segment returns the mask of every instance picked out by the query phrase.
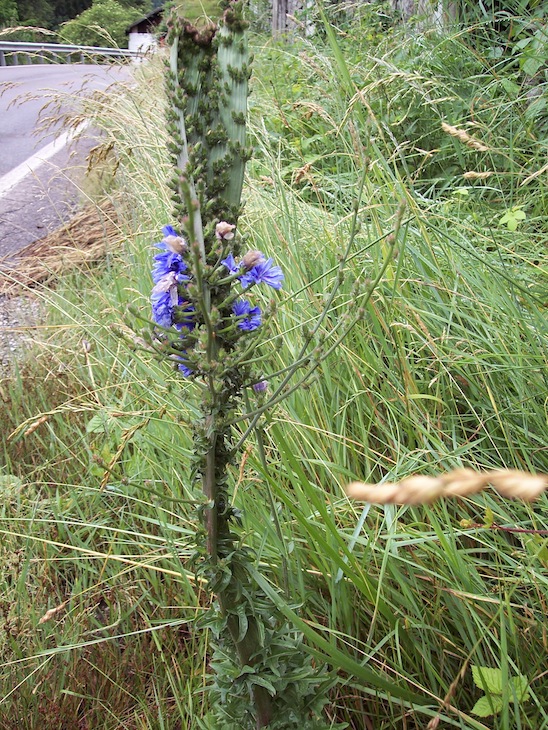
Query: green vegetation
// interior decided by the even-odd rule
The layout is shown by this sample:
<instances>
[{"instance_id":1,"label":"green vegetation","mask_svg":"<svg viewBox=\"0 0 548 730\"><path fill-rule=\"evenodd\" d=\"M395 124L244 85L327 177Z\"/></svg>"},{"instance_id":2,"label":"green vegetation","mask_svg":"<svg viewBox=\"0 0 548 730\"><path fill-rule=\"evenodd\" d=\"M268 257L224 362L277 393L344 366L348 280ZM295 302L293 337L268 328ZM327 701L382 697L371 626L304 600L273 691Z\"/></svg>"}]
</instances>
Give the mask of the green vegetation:
<instances>
[{"instance_id":1,"label":"green vegetation","mask_svg":"<svg viewBox=\"0 0 548 730\"><path fill-rule=\"evenodd\" d=\"M0 0L0 29L18 26L9 35L9 40L16 40L34 42L41 40L53 41L52 34L59 32L61 42L77 43L85 45L101 45L112 46L113 42L120 47L127 47L127 39L124 31L129 24L150 10L152 6L151 0L73 0L26 0L16 3L11 0Z\"/></svg>"},{"instance_id":2,"label":"green vegetation","mask_svg":"<svg viewBox=\"0 0 548 730\"><path fill-rule=\"evenodd\" d=\"M521 61L528 44L498 52L490 29L406 35L394 26L381 31L366 14L361 28L371 42L358 46L359 29L322 32L310 40L279 44L256 37L250 124L255 154L248 166L241 229L252 247L272 253L287 275L266 354L265 373L283 372L319 316L348 240L352 207L358 199L361 226L339 290L321 329L323 348L335 340L347 312L355 312L385 258L397 213L405 207L397 252L349 338L318 368L316 382L291 394L264 422L266 466L252 443L232 477L245 526L265 579L257 577L293 627L303 632L314 661L335 667L339 676L326 709L326 721L379 730L438 727L548 730L545 615L548 596L548 497L532 505L504 501L493 490L459 502L409 508L355 506L344 497L344 485L357 477L371 481L470 466L480 469L505 466L547 473L546 426L546 227L548 212L545 117L546 80ZM127 243L109 254L104 266L64 278L54 291L41 293L51 312L41 338L14 375L0 382L0 415L3 426L1 540L0 726L27 730L89 727L95 730L211 729L203 696L210 658L208 640L189 629L189 620L202 613L209 597L188 566L195 539L189 523L196 495L190 486L191 428L197 412L195 386L150 358L134 333L149 317L151 245L171 215L160 62L136 70L137 84L120 89L114 109L110 97L98 93L85 111L105 133L104 146L116 158L117 204ZM284 583L284 558L289 567L289 603L272 590ZM520 40L535 36L541 25L522 21ZM267 499L269 486L283 531L278 535Z\"/></svg>"},{"instance_id":3,"label":"green vegetation","mask_svg":"<svg viewBox=\"0 0 548 730\"><path fill-rule=\"evenodd\" d=\"M202 23L219 18L221 11L221 4L220 0L185 0L182 2L175 2L174 4L177 8L180 15L194 23Z\"/></svg>"},{"instance_id":4,"label":"green vegetation","mask_svg":"<svg viewBox=\"0 0 548 730\"><path fill-rule=\"evenodd\" d=\"M16 23L18 18L18 12L17 5L15 0L0 0L0 28L6 26L12 25Z\"/></svg>"},{"instance_id":5,"label":"green vegetation","mask_svg":"<svg viewBox=\"0 0 548 730\"><path fill-rule=\"evenodd\" d=\"M123 48L127 47L127 37L126 30L128 26L142 15L142 11L135 7L126 7L115 0L94 0L92 6L75 18L63 24L59 31L61 41L67 43L81 45L115 47Z\"/></svg>"}]
</instances>

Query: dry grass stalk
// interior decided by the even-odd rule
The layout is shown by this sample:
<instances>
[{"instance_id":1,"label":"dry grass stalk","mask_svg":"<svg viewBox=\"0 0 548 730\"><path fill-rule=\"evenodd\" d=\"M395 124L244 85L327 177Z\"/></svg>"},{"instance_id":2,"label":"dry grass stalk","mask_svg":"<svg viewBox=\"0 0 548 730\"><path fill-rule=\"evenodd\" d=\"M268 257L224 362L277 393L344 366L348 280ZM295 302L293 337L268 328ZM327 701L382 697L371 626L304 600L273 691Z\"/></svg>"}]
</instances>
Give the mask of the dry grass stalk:
<instances>
[{"instance_id":1,"label":"dry grass stalk","mask_svg":"<svg viewBox=\"0 0 548 730\"><path fill-rule=\"evenodd\" d=\"M74 268L97 262L105 256L106 252L115 248L121 243L123 236L117 221L116 209L112 202L108 201L98 205L88 206L64 225L45 237L31 244L17 253L17 260L13 263L13 255L0 260L0 295L14 296L33 286L46 283ZM2 266L8 258L10 263Z\"/></svg>"},{"instance_id":2,"label":"dry grass stalk","mask_svg":"<svg viewBox=\"0 0 548 730\"><path fill-rule=\"evenodd\" d=\"M442 128L444 132L457 139L468 147L477 151L484 152L490 150L487 146L467 133L465 130L459 129L444 122L442 122Z\"/></svg>"},{"instance_id":3,"label":"dry grass stalk","mask_svg":"<svg viewBox=\"0 0 548 730\"><path fill-rule=\"evenodd\" d=\"M481 180L486 179L490 177L494 174L492 171L476 172L478 171L470 171L463 173L462 177L467 180L472 179L472 180L477 179Z\"/></svg>"},{"instance_id":4,"label":"dry grass stalk","mask_svg":"<svg viewBox=\"0 0 548 730\"><path fill-rule=\"evenodd\" d=\"M539 497L542 492L548 489L548 475L542 474L536 475L516 470L502 469L478 473L470 469L457 469L437 477L415 475L396 483L367 484L358 482L351 483L345 491L351 499L379 504L386 504L390 503L412 505L428 504L443 497L465 497L479 492L491 485L503 496L528 501L532 501Z\"/></svg>"},{"instance_id":5,"label":"dry grass stalk","mask_svg":"<svg viewBox=\"0 0 548 730\"><path fill-rule=\"evenodd\" d=\"M68 601L64 601L64 602L57 606L48 610L40 619L38 623L43 624L55 617L59 613L66 607Z\"/></svg>"}]
</instances>

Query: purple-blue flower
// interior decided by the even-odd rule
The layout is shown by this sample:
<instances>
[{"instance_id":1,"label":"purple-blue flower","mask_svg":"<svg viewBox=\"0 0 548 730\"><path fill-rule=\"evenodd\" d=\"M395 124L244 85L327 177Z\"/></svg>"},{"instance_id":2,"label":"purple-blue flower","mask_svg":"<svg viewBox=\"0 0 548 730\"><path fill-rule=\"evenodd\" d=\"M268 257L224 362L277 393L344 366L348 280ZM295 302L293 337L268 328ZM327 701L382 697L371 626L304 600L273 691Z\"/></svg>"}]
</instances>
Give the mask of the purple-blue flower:
<instances>
[{"instance_id":1,"label":"purple-blue flower","mask_svg":"<svg viewBox=\"0 0 548 730\"><path fill-rule=\"evenodd\" d=\"M195 308L188 303L183 298L179 297L177 309L174 309L173 320L174 326L180 331L185 328L189 331L192 331L196 325L194 316L195 314Z\"/></svg>"},{"instance_id":2,"label":"purple-blue flower","mask_svg":"<svg viewBox=\"0 0 548 730\"><path fill-rule=\"evenodd\" d=\"M178 361L178 370L186 377L187 377L193 374L193 371L186 365L184 363L183 359L179 357L174 358Z\"/></svg>"},{"instance_id":3,"label":"purple-blue flower","mask_svg":"<svg viewBox=\"0 0 548 730\"><path fill-rule=\"evenodd\" d=\"M164 235L164 239L159 243L154 246L163 252L154 256L155 263L153 268L152 277L155 284L172 271L177 274L179 283L189 279L183 273L187 267L180 253L174 250L171 241L174 240L179 241L181 245L178 250L180 251L184 243L172 226L164 226L161 231Z\"/></svg>"},{"instance_id":4,"label":"purple-blue flower","mask_svg":"<svg viewBox=\"0 0 548 730\"><path fill-rule=\"evenodd\" d=\"M152 307L152 320L162 327L167 329L173 326L181 332L185 328L190 331L195 327L194 314L195 310L186 300L177 293L176 289L171 288L166 291L157 286L153 291L151 299Z\"/></svg>"},{"instance_id":5,"label":"purple-blue flower","mask_svg":"<svg viewBox=\"0 0 548 730\"><path fill-rule=\"evenodd\" d=\"M233 305L232 310L236 317L241 318L237 323L237 327L244 331L253 331L261 325L261 311L259 307L252 307L250 301L243 299L239 299Z\"/></svg>"},{"instance_id":6,"label":"purple-blue flower","mask_svg":"<svg viewBox=\"0 0 548 730\"><path fill-rule=\"evenodd\" d=\"M253 390L257 393L262 393L266 391L268 387L268 381L266 380L262 380L252 385Z\"/></svg>"},{"instance_id":7,"label":"purple-blue flower","mask_svg":"<svg viewBox=\"0 0 548 730\"><path fill-rule=\"evenodd\" d=\"M183 273L187 268L184 261L180 255L169 250L165 244L159 243L156 247L165 249L163 252L154 256L155 263L153 268L152 275L155 284L168 274L172 272L176 274L180 283L189 279Z\"/></svg>"},{"instance_id":8,"label":"purple-blue flower","mask_svg":"<svg viewBox=\"0 0 548 730\"><path fill-rule=\"evenodd\" d=\"M173 312L174 312L171 294L169 291L163 292L153 293L151 298L152 306L152 319L160 326L164 328L168 328L172 326L173 322Z\"/></svg>"},{"instance_id":9,"label":"purple-blue flower","mask_svg":"<svg viewBox=\"0 0 548 730\"><path fill-rule=\"evenodd\" d=\"M273 265L273 259L271 258L261 261L239 278L244 289L254 284L264 283L275 289L281 289L284 276L282 269L278 266Z\"/></svg>"},{"instance_id":10,"label":"purple-blue flower","mask_svg":"<svg viewBox=\"0 0 548 730\"><path fill-rule=\"evenodd\" d=\"M237 274L240 270L240 265L236 263L236 262L232 253L231 253L223 260L221 260L221 264L225 266L231 274Z\"/></svg>"}]
</instances>

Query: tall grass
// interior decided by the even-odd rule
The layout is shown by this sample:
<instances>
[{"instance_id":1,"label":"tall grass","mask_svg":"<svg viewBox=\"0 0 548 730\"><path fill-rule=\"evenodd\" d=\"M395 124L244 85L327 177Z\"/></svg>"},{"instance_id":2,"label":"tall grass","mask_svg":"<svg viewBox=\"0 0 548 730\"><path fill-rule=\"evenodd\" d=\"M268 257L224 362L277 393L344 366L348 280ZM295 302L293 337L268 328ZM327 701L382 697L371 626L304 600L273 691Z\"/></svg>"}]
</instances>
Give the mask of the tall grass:
<instances>
[{"instance_id":1,"label":"tall grass","mask_svg":"<svg viewBox=\"0 0 548 730\"><path fill-rule=\"evenodd\" d=\"M493 68L460 38L403 40L357 53L332 33L326 39L291 46L257 42L251 129L256 153L250 166L243 226L252 247L273 253L286 272L285 296L265 350L265 375L282 371L299 350L304 328L314 326L338 272L339 255L347 243L352 206L358 204L361 226L338 293L318 334L324 348L336 339L344 312L364 305L363 318L345 342L321 365L311 386L294 392L262 423L267 465L258 456L252 439L234 479L237 500L264 576L256 578L307 638L310 652L339 670L327 713L352 728L421 728L436 716L444 728L548 728L545 629L548 510L545 497L533 507L504 502L495 493L425 508L354 507L341 489L351 478L390 479L462 465L547 470L546 399L545 255L541 246L547 188L542 175L524 183L542 165L543 145L533 126L525 127L520 93L511 103L494 90ZM202 690L207 672L207 642L187 627L207 599L190 572L193 500L188 471L194 388L140 350L132 332L148 320L151 244L170 217L160 67L152 64L138 71L138 83L118 92L115 114L109 96L97 94L85 111L104 131L104 144L114 156L128 243L102 266L67 278L44 296L51 314L33 354L2 387L4 502L2 509L2 605L0 725L8 728L206 728ZM469 713L477 697L470 666L500 667L508 687L502 713L485 721ZM442 120L487 135L488 153L473 152L440 131ZM406 208L396 254L368 302L365 288L381 269L398 207ZM498 224L503 212L522 204L529 217L515 233ZM511 679L520 672L531 681L531 699L521 705ZM290 566L290 603L285 605L273 588L283 582L283 558ZM491 179L463 184L462 171L492 169ZM470 127L476 97L485 99L483 127ZM270 510L267 489L272 493L284 536L280 541ZM362 170L367 169L364 197L355 199ZM57 614L40 625L47 610L64 604ZM474 76L464 83L461 69L474 67ZM492 525L530 530L509 533ZM426 50L412 62L418 43Z\"/></svg>"}]
</instances>

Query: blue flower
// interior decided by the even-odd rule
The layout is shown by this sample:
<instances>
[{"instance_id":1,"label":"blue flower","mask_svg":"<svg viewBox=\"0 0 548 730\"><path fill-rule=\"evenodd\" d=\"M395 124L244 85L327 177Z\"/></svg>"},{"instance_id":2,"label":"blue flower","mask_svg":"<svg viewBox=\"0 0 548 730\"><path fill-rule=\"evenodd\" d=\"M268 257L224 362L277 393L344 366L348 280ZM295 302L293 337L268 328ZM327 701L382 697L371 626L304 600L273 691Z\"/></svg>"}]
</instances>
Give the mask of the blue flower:
<instances>
[{"instance_id":1,"label":"blue flower","mask_svg":"<svg viewBox=\"0 0 548 730\"><path fill-rule=\"evenodd\" d=\"M237 323L237 327L244 331L253 331L261 325L261 311L259 307L252 307L250 302L248 300L240 299L233 304L232 310L236 317L241 318Z\"/></svg>"},{"instance_id":2,"label":"blue flower","mask_svg":"<svg viewBox=\"0 0 548 730\"><path fill-rule=\"evenodd\" d=\"M152 277L155 284L168 274L172 272L178 275L178 281L181 283L189 278L181 273L186 271L186 265L181 254L187 244L183 240L171 226L165 226L161 229L164 235L164 239L159 243L154 246L163 252L154 256L155 263L153 268Z\"/></svg>"},{"instance_id":3,"label":"blue flower","mask_svg":"<svg viewBox=\"0 0 548 730\"><path fill-rule=\"evenodd\" d=\"M221 264L225 266L231 274L237 274L240 270L240 265L236 263L236 262L232 253L231 253L223 260L221 260Z\"/></svg>"},{"instance_id":4,"label":"blue flower","mask_svg":"<svg viewBox=\"0 0 548 730\"><path fill-rule=\"evenodd\" d=\"M178 370L186 377L187 377L193 374L193 371L186 365L184 363L183 359L180 357L176 356L176 358L175 358L178 362Z\"/></svg>"},{"instance_id":5,"label":"blue flower","mask_svg":"<svg viewBox=\"0 0 548 730\"><path fill-rule=\"evenodd\" d=\"M171 294L169 291L163 292L154 293L151 298L152 306L152 319L160 326L164 328L168 328L172 326L173 322L173 314L174 312Z\"/></svg>"},{"instance_id":6,"label":"blue flower","mask_svg":"<svg viewBox=\"0 0 548 730\"><path fill-rule=\"evenodd\" d=\"M281 289L284 276L281 267L273 265L273 259L271 258L261 261L243 275L240 279L243 289L255 284L265 283L275 289Z\"/></svg>"},{"instance_id":7,"label":"blue flower","mask_svg":"<svg viewBox=\"0 0 548 730\"><path fill-rule=\"evenodd\" d=\"M173 320L174 326L180 331L186 328L189 332L193 330L196 325L194 317L196 309L181 297L179 297L177 309L174 309Z\"/></svg>"},{"instance_id":8,"label":"blue flower","mask_svg":"<svg viewBox=\"0 0 548 730\"><path fill-rule=\"evenodd\" d=\"M175 274L171 273L159 282L153 289L151 298L152 308L152 320L165 329L174 325L176 329L180 331L185 328L189 331L195 327L195 322L194 317L195 309L178 293Z\"/></svg>"},{"instance_id":9,"label":"blue flower","mask_svg":"<svg viewBox=\"0 0 548 730\"><path fill-rule=\"evenodd\" d=\"M187 267L180 254L175 253L170 250L165 243L162 242L156 245L157 248L163 249L163 252L154 256L155 263L153 268L152 275L155 284L168 274L172 272L176 274L180 283L188 280L188 277L183 274Z\"/></svg>"}]
</instances>

